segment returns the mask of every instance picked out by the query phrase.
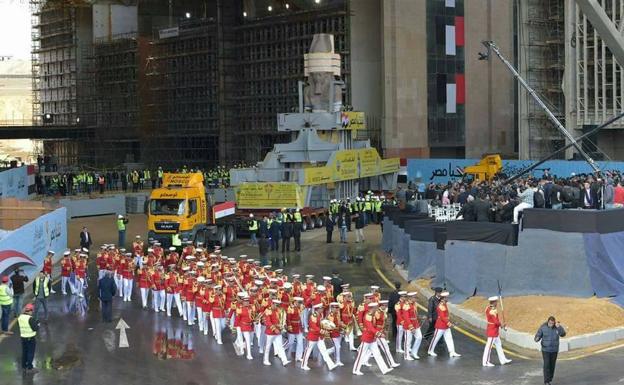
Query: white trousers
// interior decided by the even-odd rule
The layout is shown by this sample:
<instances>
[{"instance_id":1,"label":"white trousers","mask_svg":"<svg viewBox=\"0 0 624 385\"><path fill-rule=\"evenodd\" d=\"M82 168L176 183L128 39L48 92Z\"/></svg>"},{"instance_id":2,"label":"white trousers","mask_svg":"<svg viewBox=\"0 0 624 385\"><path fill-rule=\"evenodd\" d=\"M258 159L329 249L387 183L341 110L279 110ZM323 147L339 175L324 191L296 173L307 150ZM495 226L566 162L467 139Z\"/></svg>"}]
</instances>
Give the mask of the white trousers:
<instances>
[{"instance_id":1,"label":"white trousers","mask_svg":"<svg viewBox=\"0 0 624 385\"><path fill-rule=\"evenodd\" d=\"M419 327L413 330L405 332L405 341L404 354L406 358L410 355L413 357L417 357L418 353L422 340L422 333Z\"/></svg>"},{"instance_id":2,"label":"white trousers","mask_svg":"<svg viewBox=\"0 0 624 385\"><path fill-rule=\"evenodd\" d=\"M129 301L131 301L131 297L133 288L133 279L131 279L123 278L123 286L124 296L124 300Z\"/></svg>"},{"instance_id":3,"label":"white trousers","mask_svg":"<svg viewBox=\"0 0 624 385\"><path fill-rule=\"evenodd\" d=\"M200 307L196 307L197 309L197 315L199 331L202 332L204 331L204 326L206 318L202 308Z\"/></svg>"},{"instance_id":4,"label":"white trousers","mask_svg":"<svg viewBox=\"0 0 624 385\"><path fill-rule=\"evenodd\" d=\"M341 363L341 348L342 336L338 336L340 337L331 338L334 344L334 354L335 362L336 364Z\"/></svg>"},{"instance_id":5,"label":"white trousers","mask_svg":"<svg viewBox=\"0 0 624 385\"><path fill-rule=\"evenodd\" d=\"M183 311L180 298L180 294L178 293L167 293L166 296L166 305L167 315L171 317L171 311L174 301L179 314L179 315L183 316Z\"/></svg>"},{"instance_id":6,"label":"white trousers","mask_svg":"<svg viewBox=\"0 0 624 385\"><path fill-rule=\"evenodd\" d=\"M82 278L76 277L75 294L79 295L79 296L83 294L84 288L84 279Z\"/></svg>"},{"instance_id":7,"label":"white trousers","mask_svg":"<svg viewBox=\"0 0 624 385\"><path fill-rule=\"evenodd\" d=\"M302 361L303 357L304 338L303 333L296 333L298 334L288 333L288 356L290 357L294 351L296 361Z\"/></svg>"},{"instance_id":8,"label":"white trousers","mask_svg":"<svg viewBox=\"0 0 624 385\"><path fill-rule=\"evenodd\" d=\"M260 323L256 323L255 326L255 333L259 351L261 354L265 351L264 350L266 335L265 333L266 327Z\"/></svg>"},{"instance_id":9,"label":"white trousers","mask_svg":"<svg viewBox=\"0 0 624 385\"><path fill-rule=\"evenodd\" d=\"M355 337L354 335L353 328L351 328L351 331L345 337L345 341L348 343L350 351L351 350L356 350L354 341Z\"/></svg>"},{"instance_id":10,"label":"white trousers","mask_svg":"<svg viewBox=\"0 0 624 385\"><path fill-rule=\"evenodd\" d=\"M323 360L328 366L329 370L333 370L336 366L336 365L332 360L327 349L325 344L323 340L319 340L317 341L309 341L305 350L302 363L302 368L308 367L308 361L313 350L314 350L315 346L319 351Z\"/></svg>"},{"instance_id":11,"label":"white trousers","mask_svg":"<svg viewBox=\"0 0 624 385\"><path fill-rule=\"evenodd\" d=\"M271 346L273 346L274 351L281 360L283 365L286 365L288 362L283 346L282 334L274 335L270 335L266 334L266 343L264 351L263 362L266 364L270 364L269 358L270 354Z\"/></svg>"},{"instance_id":12,"label":"white trousers","mask_svg":"<svg viewBox=\"0 0 624 385\"><path fill-rule=\"evenodd\" d=\"M402 325L397 325L397 332L395 344L395 351L400 352L404 350L403 341L405 333Z\"/></svg>"},{"instance_id":13,"label":"white trousers","mask_svg":"<svg viewBox=\"0 0 624 385\"><path fill-rule=\"evenodd\" d=\"M248 359L252 359L253 358L251 352L251 342L253 337L251 332L245 331L247 332L242 332L243 339L244 339L246 355Z\"/></svg>"},{"instance_id":14,"label":"white trousers","mask_svg":"<svg viewBox=\"0 0 624 385\"><path fill-rule=\"evenodd\" d=\"M436 345L443 336L445 341L449 354L456 354L451 330L452 329L448 328L446 329L435 329L434 336L431 343L429 348L428 353L434 352Z\"/></svg>"},{"instance_id":15,"label":"white trousers","mask_svg":"<svg viewBox=\"0 0 624 385\"><path fill-rule=\"evenodd\" d=\"M62 276L61 285L61 290L63 295L67 294L66 287L68 283L70 287L70 290L73 294L74 290L72 283L71 285L70 277L68 277Z\"/></svg>"},{"instance_id":16,"label":"white trousers","mask_svg":"<svg viewBox=\"0 0 624 385\"><path fill-rule=\"evenodd\" d=\"M530 208L533 206L529 204L524 202L520 202L517 206L514 207L513 212L513 220L514 222L518 222L518 217L520 212L521 212L526 208Z\"/></svg>"},{"instance_id":17,"label":"white trousers","mask_svg":"<svg viewBox=\"0 0 624 385\"><path fill-rule=\"evenodd\" d=\"M215 330L214 329L215 334L215 338L218 344L222 344L222 332L226 325L226 320L225 318L221 318L213 317Z\"/></svg>"},{"instance_id":18,"label":"white trousers","mask_svg":"<svg viewBox=\"0 0 624 385\"><path fill-rule=\"evenodd\" d=\"M395 361L390 349L387 339L383 338L379 338L378 337L377 342L379 348L386 360L389 364L389 366L396 366L396 361Z\"/></svg>"},{"instance_id":19,"label":"white trousers","mask_svg":"<svg viewBox=\"0 0 624 385\"><path fill-rule=\"evenodd\" d=\"M355 230L356 236L356 242L360 242L365 240L364 239L363 229L357 229Z\"/></svg>"},{"instance_id":20,"label":"white trousers","mask_svg":"<svg viewBox=\"0 0 624 385\"><path fill-rule=\"evenodd\" d=\"M121 275L116 273L114 275L114 280L116 285L118 289L118 293L119 297L123 297L123 279Z\"/></svg>"},{"instance_id":21,"label":"white trousers","mask_svg":"<svg viewBox=\"0 0 624 385\"><path fill-rule=\"evenodd\" d=\"M147 307L148 303L149 289L147 288L140 288L142 304L142 307L145 308Z\"/></svg>"},{"instance_id":22,"label":"white trousers","mask_svg":"<svg viewBox=\"0 0 624 385\"><path fill-rule=\"evenodd\" d=\"M502 364L507 362L507 359L503 350L501 341L499 337L488 337L484 350L482 360L482 365L485 365L490 362L491 351L493 346L495 346L498 357L500 363Z\"/></svg>"},{"instance_id":23,"label":"white trousers","mask_svg":"<svg viewBox=\"0 0 624 385\"><path fill-rule=\"evenodd\" d=\"M191 301L186 301L186 306L187 322L189 326L190 326L194 325L195 319L195 303Z\"/></svg>"},{"instance_id":24,"label":"white trousers","mask_svg":"<svg viewBox=\"0 0 624 385\"><path fill-rule=\"evenodd\" d=\"M360 345L356 359L354 363L353 372L355 374L361 372L361 367L363 363L368 361L369 357L372 355L381 371L383 375L387 373L391 370L387 365L382 356L376 341L371 343L363 342Z\"/></svg>"}]
</instances>

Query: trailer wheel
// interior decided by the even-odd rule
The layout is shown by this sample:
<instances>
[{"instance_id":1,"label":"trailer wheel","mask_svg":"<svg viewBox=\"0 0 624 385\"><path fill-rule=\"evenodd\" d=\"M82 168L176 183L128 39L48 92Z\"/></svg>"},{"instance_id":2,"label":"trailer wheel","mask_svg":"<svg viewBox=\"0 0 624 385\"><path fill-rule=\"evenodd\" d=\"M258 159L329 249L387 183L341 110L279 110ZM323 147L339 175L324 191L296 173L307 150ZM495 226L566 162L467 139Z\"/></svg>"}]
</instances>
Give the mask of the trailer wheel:
<instances>
[{"instance_id":1,"label":"trailer wheel","mask_svg":"<svg viewBox=\"0 0 624 385\"><path fill-rule=\"evenodd\" d=\"M324 218L320 216L316 218L316 223L315 227L318 228L322 228L324 225Z\"/></svg>"},{"instance_id":2,"label":"trailer wheel","mask_svg":"<svg viewBox=\"0 0 624 385\"><path fill-rule=\"evenodd\" d=\"M226 237L227 245L229 246L233 244L236 238L236 233L234 227L231 225L227 225L225 228Z\"/></svg>"},{"instance_id":3,"label":"trailer wheel","mask_svg":"<svg viewBox=\"0 0 624 385\"><path fill-rule=\"evenodd\" d=\"M200 230L196 232L195 237L194 244L197 245L198 243L202 243L205 247L206 243L206 234L205 230Z\"/></svg>"},{"instance_id":4,"label":"trailer wheel","mask_svg":"<svg viewBox=\"0 0 624 385\"><path fill-rule=\"evenodd\" d=\"M308 219L306 218L305 217L302 221L302 226L301 230L303 231L307 231L308 227Z\"/></svg>"},{"instance_id":5,"label":"trailer wheel","mask_svg":"<svg viewBox=\"0 0 624 385\"><path fill-rule=\"evenodd\" d=\"M221 248L225 248L227 244L227 240L226 233L224 228L218 228L217 233L217 241L221 247Z\"/></svg>"}]
</instances>

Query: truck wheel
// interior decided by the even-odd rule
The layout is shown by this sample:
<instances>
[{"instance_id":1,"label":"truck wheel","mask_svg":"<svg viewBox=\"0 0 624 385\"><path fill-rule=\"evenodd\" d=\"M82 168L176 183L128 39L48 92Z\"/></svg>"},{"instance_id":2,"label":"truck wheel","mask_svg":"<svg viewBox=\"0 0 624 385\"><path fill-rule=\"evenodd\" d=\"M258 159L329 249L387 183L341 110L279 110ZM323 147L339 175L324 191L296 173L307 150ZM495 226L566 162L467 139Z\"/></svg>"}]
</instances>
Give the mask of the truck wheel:
<instances>
[{"instance_id":1,"label":"truck wheel","mask_svg":"<svg viewBox=\"0 0 624 385\"><path fill-rule=\"evenodd\" d=\"M227 225L225 228L227 245L229 246L233 244L236 238L236 233L234 227L231 225Z\"/></svg>"},{"instance_id":2,"label":"truck wheel","mask_svg":"<svg viewBox=\"0 0 624 385\"><path fill-rule=\"evenodd\" d=\"M194 242L196 246L198 243L202 243L205 247L206 245L206 234L204 230L200 230L195 234L195 238Z\"/></svg>"},{"instance_id":3,"label":"truck wheel","mask_svg":"<svg viewBox=\"0 0 624 385\"><path fill-rule=\"evenodd\" d=\"M319 217L316 218L316 222L315 227L318 228L322 228L324 225L324 218L319 216Z\"/></svg>"},{"instance_id":4,"label":"truck wheel","mask_svg":"<svg viewBox=\"0 0 624 385\"><path fill-rule=\"evenodd\" d=\"M217 241L221 247L221 248L225 248L227 244L227 238L226 233L224 228L218 228L217 233Z\"/></svg>"},{"instance_id":5,"label":"truck wheel","mask_svg":"<svg viewBox=\"0 0 624 385\"><path fill-rule=\"evenodd\" d=\"M307 218L304 218L302 221L302 231L307 231L308 227L308 222Z\"/></svg>"}]
</instances>

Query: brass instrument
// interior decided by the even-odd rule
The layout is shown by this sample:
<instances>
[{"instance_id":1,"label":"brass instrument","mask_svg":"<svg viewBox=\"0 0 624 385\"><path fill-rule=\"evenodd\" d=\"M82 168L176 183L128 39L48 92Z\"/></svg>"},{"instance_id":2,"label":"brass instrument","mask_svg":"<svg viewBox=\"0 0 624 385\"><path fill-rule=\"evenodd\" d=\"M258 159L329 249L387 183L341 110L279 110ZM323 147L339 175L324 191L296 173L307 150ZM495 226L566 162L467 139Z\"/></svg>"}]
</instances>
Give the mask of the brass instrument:
<instances>
[{"instance_id":1,"label":"brass instrument","mask_svg":"<svg viewBox=\"0 0 624 385\"><path fill-rule=\"evenodd\" d=\"M362 331L360 326L356 319L355 315L352 315L353 323L353 327L354 335L358 337L359 337L362 335Z\"/></svg>"}]
</instances>

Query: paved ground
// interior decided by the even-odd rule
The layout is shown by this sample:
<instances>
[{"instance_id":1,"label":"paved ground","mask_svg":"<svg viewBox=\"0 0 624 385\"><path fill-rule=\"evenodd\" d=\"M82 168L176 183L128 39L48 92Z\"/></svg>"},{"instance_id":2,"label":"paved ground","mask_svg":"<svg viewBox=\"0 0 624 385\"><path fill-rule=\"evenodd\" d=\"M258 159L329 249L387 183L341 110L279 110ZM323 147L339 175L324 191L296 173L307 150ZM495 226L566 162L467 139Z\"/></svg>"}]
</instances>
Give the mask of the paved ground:
<instances>
[{"instance_id":1,"label":"paved ground","mask_svg":"<svg viewBox=\"0 0 624 385\"><path fill-rule=\"evenodd\" d=\"M235 356L229 335L225 339L224 345L218 346L213 339L199 334L196 329L189 330L178 318L169 319L162 313L156 314L140 309L135 294L132 303L115 302L114 319L121 317L132 327L127 331L130 348L118 348L119 332L114 329L115 324L101 324L98 304L91 291L89 300L77 301L76 297L56 295L51 301L52 316L47 324L40 330L35 366L41 369L39 374L23 376L19 368L20 345L18 337L4 337L0 342L0 384L141 384L276 384L316 384L336 381L342 384L474 384L488 385L505 384L542 384L541 361L516 359L510 366L485 369L480 364L483 346L458 333L454 334L457 351L464 355L460 359L449 360L444 353L437 358L423 358L419 361L405 363L388 375L382 376L376 368L363 368L367 376L357 377L350 374L354 356L343 349L343 360L347 366L331 372L317 363L312 364L312 371L305 372L291 364L285 368L274 358L272 367L264 367L256 352L254 362ZM354 284L358 300L369 284L380 284L387 290L373 266L372 257L378 245L374 240L377 228L369 227L367 232L371 241L364 244L324 244L324 231L320 230L305 233L303 253L292 253L284 257L275 254L272 264L282 266L289 272L313 273L318 277L329 273L335 268L339 270L347 282ZM624 371L621 367L624 349L617 349L606 353L575 361L563 361L558 364L555 384L624 384ZM178 339L193 347L194 357L183 360L166 360L153 352L165 335L171 340ZM75 230L82 223L88 223L98 242L109 236L108 242L114 242L114 230L109 229L108 217L72 223L70 229ZM227 250L229 255L245 254L254 255L254 250L239 245ZM346 263L344 256L365 256L362 264Z\"/></svg>"}]
</instances>

